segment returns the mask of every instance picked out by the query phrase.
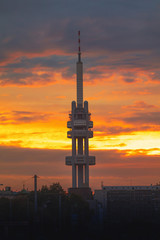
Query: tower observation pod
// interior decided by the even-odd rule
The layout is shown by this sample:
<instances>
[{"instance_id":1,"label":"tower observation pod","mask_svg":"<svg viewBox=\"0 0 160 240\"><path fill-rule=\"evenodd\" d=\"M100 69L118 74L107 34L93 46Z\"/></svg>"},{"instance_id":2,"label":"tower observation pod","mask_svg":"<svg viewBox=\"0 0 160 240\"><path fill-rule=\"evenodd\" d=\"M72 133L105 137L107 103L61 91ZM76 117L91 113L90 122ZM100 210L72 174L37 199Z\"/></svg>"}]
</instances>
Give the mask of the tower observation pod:
<instances>
[{"instance_id":1,"label":"tower observation pod","mask_svg":"<svg viewBox=\"0 0 160 240\"><path fill-rule=\"evenodd\" d=\"M70 129L67 133L67 137L72 139L72 156L66 156L66 165L72 166L72 189L84 189L89 188L89 165L95 165L95 156L89 156L89 138L93 138L93 131L91 130L93 127L93 121L91 121L91 115L88 110L88 102L86 101L83 102L83 64L81 60L80 37L80 30L78 33L79 38L78 39L79 46L78 49L78 60L76 65L77 77L77 102L72 101L71 108L71 112L69 115L69 120L66 127Z\"/></svg>"}]
</instances>

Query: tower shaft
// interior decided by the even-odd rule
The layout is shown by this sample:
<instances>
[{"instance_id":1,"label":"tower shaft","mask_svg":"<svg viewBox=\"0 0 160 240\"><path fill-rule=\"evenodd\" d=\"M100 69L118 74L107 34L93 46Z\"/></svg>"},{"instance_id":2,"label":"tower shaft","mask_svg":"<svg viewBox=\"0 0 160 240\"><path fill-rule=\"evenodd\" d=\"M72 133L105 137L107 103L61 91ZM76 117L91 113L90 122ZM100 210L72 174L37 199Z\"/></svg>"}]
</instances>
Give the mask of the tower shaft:
<instances>
[{"instance_id":1,"label":"tower shaft","mask_svg":"<svg viewBox=\"0 0 160 240\"><path fill-rule=\"evenodd\" d=\"M78 41L79 45L78 50L78 54L77 69L76 68L77 76L77 107L83 107L83 63L81 61L81 55L80 40L80 30L78 33L79 38Z\"/></svg>"},{"instance_id":2,"label":"tower shaft","mask_svg":"<svg viewBox=\"0 0 160 240\"><path fill-rule=\"evenodd\" d=\"M78 61L77 64L77 107L83 107L83 63Z\"/></svg>"}]
</instances>

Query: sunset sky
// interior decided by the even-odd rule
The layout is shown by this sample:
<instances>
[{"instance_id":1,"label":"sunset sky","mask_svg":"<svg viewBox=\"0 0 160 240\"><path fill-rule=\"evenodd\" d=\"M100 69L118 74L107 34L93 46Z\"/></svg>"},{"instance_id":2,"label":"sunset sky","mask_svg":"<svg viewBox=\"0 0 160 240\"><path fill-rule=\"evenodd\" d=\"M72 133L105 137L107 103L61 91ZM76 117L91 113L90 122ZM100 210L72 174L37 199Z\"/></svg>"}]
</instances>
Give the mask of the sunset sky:
<instances>
[{"instance_id":1,"label":"sunset sky","mask_svg":"<svg viewBox=\"0 0 160 240\"><path fill-rule=\"evenodd\" d=\"M68 114L71 109L71 101L76 100L76 74L77 48L77 31L81 30L81 46L84 69L84 100L89 101L89 107L94 123L94 138L90 140L90 155L96 155L96 166L90 167L90 185L93 190L99 188L102 180L104 185L146 185L155 184L160 181L160 65L160 0L80 0L0 0L0 134L0 183L12 186L14 190L20 190L24 182L31 189L34 181L30 178L35 174L39 175L39 187L43 184L49 184L60 181L64 189L71 187L71 167L65 166L65 155L71 155L71 140L67 138L67 126Z\"/></svg>"}]
</instances>

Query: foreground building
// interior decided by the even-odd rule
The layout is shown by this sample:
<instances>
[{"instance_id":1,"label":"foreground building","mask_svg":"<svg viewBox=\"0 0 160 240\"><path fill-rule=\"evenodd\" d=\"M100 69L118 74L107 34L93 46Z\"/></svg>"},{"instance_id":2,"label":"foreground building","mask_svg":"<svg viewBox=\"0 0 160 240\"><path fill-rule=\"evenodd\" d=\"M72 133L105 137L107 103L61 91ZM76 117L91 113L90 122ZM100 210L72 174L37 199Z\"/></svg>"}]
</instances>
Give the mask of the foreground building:
<instances>
[{"instance_id":1,"label":"foreground building","mask_svg":"<svg viewBox=\"0 0 160 240\"><path fill-rule=\"evenodd\" d=\"M159 220L160 204L160 185L151 185L149 186L102 186L103 189L95 190L94 198L100 205L103 210L103 216L109 223L113 223L125 221L127 222L131 221L132 222L136 220L139 221L141 220L142 222L149 221L152 217L152 222Z\"/></svg>"},{"instance_id":2,"label":"foreground building","mask_svg":"<svg viewBox=\"0 0 160 240\"><path fill-rule=\"evenodd\" d=\"M66 165L72 166L72 188L70 189L71 193L73 191L76 193L84 193L89 191L89 165L95 165L95 156L89 156L89 138L93 138L93 131L91 130L93 127L93 121L91 121L91 115L88 110L88 102L86 101L83 102L83 64L81 60L80 39L80 31L79 33L79 47L78 51L77 72L77 102L72 101L71 108L71 112L69 115L69 120L67 123L67 127L70 129L67 133L67 137L72 139L72 155L66 157Z\"/></svg>"}]
</instances>

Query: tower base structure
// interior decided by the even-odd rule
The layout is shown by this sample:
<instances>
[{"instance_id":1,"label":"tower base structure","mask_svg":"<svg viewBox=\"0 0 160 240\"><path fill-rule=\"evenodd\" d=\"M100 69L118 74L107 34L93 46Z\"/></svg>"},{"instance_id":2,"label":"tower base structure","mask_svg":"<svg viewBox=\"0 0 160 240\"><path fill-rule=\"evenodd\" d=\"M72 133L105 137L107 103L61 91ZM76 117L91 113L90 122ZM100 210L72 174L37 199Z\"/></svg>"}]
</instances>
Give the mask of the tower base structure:
<instances>
[{"instance_id":1,"label":"tower base structure","mask_svg":"<svg viewBox=\"0 0 160 240\"><path fill-rule=\"evenodd\" d=\"M83 187L85 188L69 188L68 191L69 196L73 194L76 195L80 196L83 200L91 200L93 195L92 194L91 188L87 187Z\"/></svg>"}]
</instances>

